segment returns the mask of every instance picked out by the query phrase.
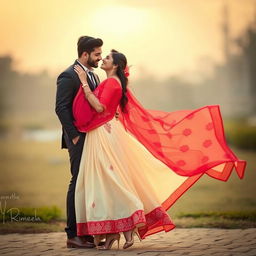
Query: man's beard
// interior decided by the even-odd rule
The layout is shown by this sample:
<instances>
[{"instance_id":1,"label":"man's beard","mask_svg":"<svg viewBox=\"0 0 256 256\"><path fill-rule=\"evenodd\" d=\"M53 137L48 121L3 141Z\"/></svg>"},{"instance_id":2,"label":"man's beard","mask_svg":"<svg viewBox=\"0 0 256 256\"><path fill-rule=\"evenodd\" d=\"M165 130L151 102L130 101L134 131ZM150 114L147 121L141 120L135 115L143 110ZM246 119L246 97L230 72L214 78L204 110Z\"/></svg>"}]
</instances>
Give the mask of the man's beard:
<instances>
[{"instance_id":1,"label":"man's beard","mask_svg":"<svg viewBox=\"0 0 256 256\"><path fill-rule=\"evenodd\" d=\"M97 68L98 66L98 61L94 61L89 57L88 61L87 62L88 65L92 67Z\"/></svg>"}]
</instances>

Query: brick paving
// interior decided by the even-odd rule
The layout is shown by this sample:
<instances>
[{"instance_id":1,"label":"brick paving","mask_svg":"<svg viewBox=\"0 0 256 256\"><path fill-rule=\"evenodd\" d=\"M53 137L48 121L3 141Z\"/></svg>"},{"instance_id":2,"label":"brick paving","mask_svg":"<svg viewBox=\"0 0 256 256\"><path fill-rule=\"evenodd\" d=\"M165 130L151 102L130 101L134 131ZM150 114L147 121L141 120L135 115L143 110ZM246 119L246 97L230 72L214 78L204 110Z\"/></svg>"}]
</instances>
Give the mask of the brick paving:
<instances>
[{"instance_id":1,"label":"brick paving","mask_svg":"<svg viewBox=\"0 0 256 256\"><path fill-rule=\"evenodd\" d=\"M173 255L178 256L182 255L195 256L221 255L222 256L240 256L244 255L252 256L256 256L256 228L248 229L205 229L201 228L181 229L176 229L167 233L161 233L153 235L140 242L136 236L134 246L126 250L121 249L124 242L123 235L120 242L120 250L117 250L117 244L116 242L111 250L105 251L100 251L96 249L86 249L66 248L66 234L63 232L50 233L32 234L14 234L0 235L0 256L19 256L21 255L32 256L42 255L47 256L61 256L86 255L90 256L99 255L111 256L118 255L125 255L130 256L134 255L145 256L162 256Z\"/></svg>"}]
</instances>

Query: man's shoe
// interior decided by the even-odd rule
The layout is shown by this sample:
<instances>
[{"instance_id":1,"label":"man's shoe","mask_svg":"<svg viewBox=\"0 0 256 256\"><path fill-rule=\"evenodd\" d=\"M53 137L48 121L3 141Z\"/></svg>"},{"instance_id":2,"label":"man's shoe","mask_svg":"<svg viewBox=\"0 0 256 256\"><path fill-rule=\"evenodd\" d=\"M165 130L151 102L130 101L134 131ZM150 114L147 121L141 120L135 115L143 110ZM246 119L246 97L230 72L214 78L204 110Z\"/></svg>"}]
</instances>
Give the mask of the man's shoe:
<instances>
[{"instance_id":1,"label":"man's shoe","mask_svg":"<svg viewBox=\"0 0 256 256\"><path fill-rule=\"evenodd\" d=\"M67 239L67 248L94 248L95 246L94 244L87 241L84 241L84 239L76 236L76 237L69 239Z\"/></svg>"},{"instance_id":2,"label":"man's shoe","mask_svg":"<svg viewBox=\"0 0 256 256\"><path fill-rule=\"evenodd\" d=\"M83 240L84 241L91 242L89 243L94 243L94 237L90 235L83 235L85 236L80 236Z\"/></svg>"}]
</instances>

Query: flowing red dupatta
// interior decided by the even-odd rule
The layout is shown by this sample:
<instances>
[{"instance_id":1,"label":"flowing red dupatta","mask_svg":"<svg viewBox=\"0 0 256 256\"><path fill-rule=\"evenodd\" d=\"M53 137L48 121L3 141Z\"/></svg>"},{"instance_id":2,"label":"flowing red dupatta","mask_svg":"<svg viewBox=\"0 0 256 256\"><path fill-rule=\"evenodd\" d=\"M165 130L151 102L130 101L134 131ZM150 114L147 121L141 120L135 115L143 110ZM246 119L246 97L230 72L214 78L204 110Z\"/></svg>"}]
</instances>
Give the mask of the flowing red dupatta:
<instances>
[{"instance_id":1,"label":"flowing red dupatta","mask_svg":"<svg viewBox=\"0 0 256 256\"><path fill-rule=\"evenodd\" d=\"M121 114L119 119L127 130L132 134L156 157L178 174L184 176L192 176L206 172L215 178L221 178L220 175L211 169L222 164L224 169L230 169L235 168L240 178L242 179L246 162L238 159L228 146L225 139L223 124L219 107L218 105L207 106L194 110L183 110L171 112L156 111L144 109L135 98L130 91L127 92L128 102L126 107L127 112L123 113L119 111Z\"/></svg>"}]
</instances>

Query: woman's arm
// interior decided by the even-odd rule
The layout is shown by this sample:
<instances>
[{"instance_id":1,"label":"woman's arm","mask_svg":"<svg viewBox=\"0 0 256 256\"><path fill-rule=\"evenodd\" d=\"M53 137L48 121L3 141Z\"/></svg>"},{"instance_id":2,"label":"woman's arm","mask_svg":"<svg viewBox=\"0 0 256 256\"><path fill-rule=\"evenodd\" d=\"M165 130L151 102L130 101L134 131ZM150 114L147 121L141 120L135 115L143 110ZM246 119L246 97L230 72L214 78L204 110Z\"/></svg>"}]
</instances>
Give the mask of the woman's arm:
<instances>
[{"instance_id":1,"label":"woman's arm","mask_svg":"<svg viewBox=\"0 0 256 256\"><path fill-rule=\"evenodd\" d=\"M104 106L100 103L98 99L93 93L89 87L87 83L87 77L86 73L79 65L75 65L74 69L75 71L78 75L80 80L83 85L82 85L85 95L90 105L99 113L103 112L104 110Z\"/></svg>"},{"instance_id":2,"label":"woman's arm","mask_svg":"<svg viewBox=\"0 0 256 256\"><path fill-rule=\"evenodd\" d=\"M89 87L87 83L83 83L83 85L82 85L85 95L85 96L87 99L90 105L99 113L103 112L104 110L104 106L100 103L98 99L93 93Z\"/></svg>"}]
</instances>

